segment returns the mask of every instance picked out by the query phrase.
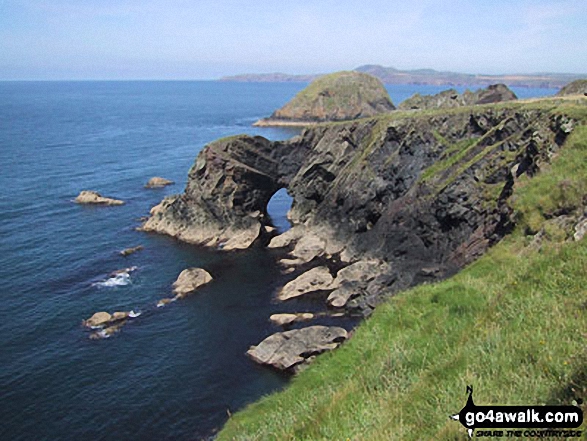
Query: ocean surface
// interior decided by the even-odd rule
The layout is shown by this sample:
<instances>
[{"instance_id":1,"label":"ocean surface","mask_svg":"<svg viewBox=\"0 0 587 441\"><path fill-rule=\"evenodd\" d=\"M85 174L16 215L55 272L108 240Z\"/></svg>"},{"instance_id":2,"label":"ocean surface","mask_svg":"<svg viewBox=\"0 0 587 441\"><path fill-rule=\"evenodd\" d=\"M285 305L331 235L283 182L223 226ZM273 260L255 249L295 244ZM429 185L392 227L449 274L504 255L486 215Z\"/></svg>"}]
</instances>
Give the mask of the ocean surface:
<instances>
[{"instance_id":1,"label":"ocean surface","mask_svg":"<svg viewBox=\"0 0 587 441\"><path fill-rule=\"evenodd\" d=\"M276 264L277 252L257 249L228 254L183 244L171 238L135 231L142 217L166 195L182 192L196 155L210 140L241 133L258 134L274 140L295 136L297 129L251 128L253 122L274 112L306 85L296 83L151 82L0 82L0 416L0 440L195 440L209 438L237 409L287 384L288 377L257 365L244 356L247 349L277 330L267 320L275 312L319 310L322 304L309 300L280 304L273 300L276 290L288 280ZM188 298L157 309L157 300L171 296L171 285L183 269L195 266L207 269L215 280ZM109 339L93 340L80 322L98 311L131 311L141 314ZM71 201L85 188L127 201L123 207L80 206ZM272 199L269 212L281 232L290 227L285 216L292 201L283 190ZM388 86L395 104L417 92L430 95L445 88L432 86ZM153 175L175 180L175 185L161 189L144 189L144 185ZM553 89L514 89L520 98L555 94ZM141 244L145 249L125 258L118 251ZM113 271L137 267L120 277L109 277ZM354 322L343 319L340 324L349 328Z\"/></svg>"}]
</instances>

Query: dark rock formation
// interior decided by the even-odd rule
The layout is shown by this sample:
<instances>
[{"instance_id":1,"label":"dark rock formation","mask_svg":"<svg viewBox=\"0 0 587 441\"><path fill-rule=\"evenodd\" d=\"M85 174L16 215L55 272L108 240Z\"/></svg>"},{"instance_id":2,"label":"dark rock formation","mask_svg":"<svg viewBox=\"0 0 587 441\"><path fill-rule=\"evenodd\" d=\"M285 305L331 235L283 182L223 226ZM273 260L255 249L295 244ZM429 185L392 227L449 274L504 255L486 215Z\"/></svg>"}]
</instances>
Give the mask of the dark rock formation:
<instances>
[{"instance_id":1,"label":"dark rock formation","mask_svg":"<svg viewBox=\"0 0 587 441\"><path fill-rule=\"evenodd\" d=\"M581 95L587 95L587 79L581 79L572 82L563 87L556 95L558 96Z\"/></svg>"},{"instance_id":2,"label":"dark rock formation","mask_svg":"<svg viewBox=\"0 0 587 441\"><path fill-rule=\"evenodd\" d=\"M340 343L346 339L348 335L345 329L338 327L312 326L304 328L274 334L268 337L256 346L252 346L247 353L255 362L262 364L270 365L280 370L288 370L316 355L329 350L335 349Z\"/></svg>"},{"instance_id":3,"label":"dark rock formation","mask_svg":"<svg viewBox=\"0 0 587 441\"><path fill-rule=\"evenodd\" d=\"M511 230L514 221L508 201L515 179L522 174L533 175L562 144L573 127L572 119L539 108L518 104L513 106L494 106L397 115L310 128L288 141L271 142L259 137L240 136L211 143L202 151L190 173L185 193L165 200L154 209L144 228L173 235L181 239L211 246L225 245L225 249L248 247L261 236L268 221L266 214L267 202L277 189L285 187L294 199L290 215L294 228L271 241L271 247L287 247L293 254L291 260L311 267L314 260L335 259L343 266L359 261L378 262L366 278L359 277L349 268L347 280L335 289L341 289L329 303L366 314L386 296L421 282L446 277L477 257Z\"/></svg>"},{"instance_id":4,"label":"dark rock formation","mask_svg":"<svg viewBox=\"0 0 587 441\"><path fill-rule=\"evenodd\" d=\"M269 141L261 137L240 136L219 140L203 148L189 174L189 179L184 194L168 197L151 210L151 216L142 227L143 230L168 234L187 242L222 248L227 250L247 248L266 231L260 227L268 224L266 208L271 196L282 186L279 182L279 165L274 147Z\"/></svg>"},{"instance_id":5,"label":"dark rock formation","mask_svg":"<svg viewBox=\"0 0 587 441\"><path fill-rule=\"evenodd\" d=\"M454 89L447 90L434 95L421 95L417 93L410 98L399 104L398 109L403 110L449 108L482 104L495 103L505 101L517 100L517 96L504 84L489 85L486 89L481 89L474 92L467 90L461 95Z\"/></svg>"},{"instance_id":6,"label":"dark rock formation","mask_svg":"<svg viewBox=\"0 0 587 441\"><path fill-rule=\"evenodd\" d=\"M299 93L286 105L273 113L271 117L258 121L255 125L284 125L312 123L330 121L341 121L373 116L391 111L394 107L384 86L379 79L367 74L356 72L340 72L320 77Z\"/></svg>"}]
</instances>

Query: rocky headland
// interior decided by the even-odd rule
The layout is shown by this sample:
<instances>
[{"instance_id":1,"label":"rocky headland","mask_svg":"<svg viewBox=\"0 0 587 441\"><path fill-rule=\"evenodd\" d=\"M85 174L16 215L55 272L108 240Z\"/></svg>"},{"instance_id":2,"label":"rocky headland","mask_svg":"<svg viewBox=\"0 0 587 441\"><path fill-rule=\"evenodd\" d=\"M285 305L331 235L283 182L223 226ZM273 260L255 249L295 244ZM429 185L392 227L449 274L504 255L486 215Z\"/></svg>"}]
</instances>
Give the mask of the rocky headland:
<instances>
[{"instance_id":1,"label":"rocky headland","mask_svg":"<svg viewBox=\"0 0 587 441\"><path fill-rule=\"evenodd\" d=\"M568 84L562 88L557 94L557 96L563 96L582 95L587 96L587 79L579 79Z\"/></svg>"},{"instance_id":2,"label":"rocky headland","mask_svg":"<svg viewBox=\"0 0 587 441\"><path fill-rule=\"evenodd\" d=\"M189 173L188 183L184 193L167 198L153 209L142 229L170 235L195 244L228 250L265 246L283 251L281 264L292 271L290 281L275 295L280 302L316 291L325 295L325 306L352 314L367 315L387 297L414 285L447 277L478 257L512 230L516 220L509 202L513 187L521 175L533 176L555 155L577 123L573 115L565 113L564 100L546 99L537 104L514 101L486 106L466 106L422 112L396 112L386 115L341 123L321 124L306 129L290 140L273 142L261 137L239 136L215 141L203 149ZM294 198L289 215L294 227L286 233L272 237L267 210L268 200L282 187ZM304 357L290 353L284 362L249 353L253 358L270 365L291 367L304 361ZM290 333L271 339L271 347L290 339ZM336 347L329 341L325 347Z\"/></svg>"},{"instance_id":3,"label":"rocky headland","mask_svg":"<svg viewBox=\"0 0 587 441\"><path fill-rule=\"evenodd\" d=\"M572 81L582 78L585 75L559 73L525 74L507 74L501 75L471 74L430 69L421 69L405 70L377 65L364 65L357 67L354 71L366 73L376 77L386 84L408 84L445 86L449 87L456 86L480 86L501 83L516 87L560 88ZM283 73L268 73L266 74L244 74L220 78L222 81L249 82L311 82L321 75L294 75Z\"/></svg>"},{"instance_id":4,"label":"rocky headland","mask_svg":"<svg viewBox=\"0 0 587 441\"><path fill-rule=\"evenodd\" d=\"M395 108L383 84L380 80L368 74L350 71L348 72L338 72L320 77L315 80L307 87L301 91L287 104L273 113L270 117L257 121L254 125L263 126L288 125L305 125L319 122L352 120L358 118L369 117L388 112Z\"/></svg>"}]
</instances>

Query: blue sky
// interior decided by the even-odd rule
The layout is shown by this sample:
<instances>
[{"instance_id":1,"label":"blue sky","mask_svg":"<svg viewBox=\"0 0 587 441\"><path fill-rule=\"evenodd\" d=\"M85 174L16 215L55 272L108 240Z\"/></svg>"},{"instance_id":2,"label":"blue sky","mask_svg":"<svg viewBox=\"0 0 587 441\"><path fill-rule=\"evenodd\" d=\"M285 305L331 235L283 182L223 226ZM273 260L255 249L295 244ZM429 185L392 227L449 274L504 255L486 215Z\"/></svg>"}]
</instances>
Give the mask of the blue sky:
<instances>
[{"instance_id":1,"label":"blue sky","mask_svg":"<svg viewBox=\"0 0 587 441\"><path fill-rule=\"evenodd\" d=\"M318 73L355 68L363 64L378 64L402 69L423 68L487 74L549 72L587 73L587 0L391 0L383 1L317 0L250 0L246 1L224 0L139 0L0 0L0 79L213 79L224 75L267 72Z\"/></svg>"}]
</instances>

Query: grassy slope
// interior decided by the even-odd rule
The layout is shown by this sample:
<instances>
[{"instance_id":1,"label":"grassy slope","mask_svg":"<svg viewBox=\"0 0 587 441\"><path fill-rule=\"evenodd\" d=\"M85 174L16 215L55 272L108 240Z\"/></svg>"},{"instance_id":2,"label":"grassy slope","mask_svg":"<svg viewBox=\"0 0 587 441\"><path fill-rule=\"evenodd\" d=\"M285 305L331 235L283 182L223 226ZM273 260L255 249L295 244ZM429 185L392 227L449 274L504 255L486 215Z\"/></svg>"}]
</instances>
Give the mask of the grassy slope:
<instances>
[{"instance_id":1,"label":"grassy slope","mask_svg":"<svg viewBox=\"0 0 587 441\"><path fill-rule=\"evenodd\" d=\"M474 384L476 404L518 404L569 403L573 396L587 398L587 356L585 345L587 334L587 239L577 242L559 242L566 236L555 229L545 228L545 238L539 250L524 233L549 226L547 219L562 208L576 207L587 192L587 127L578 127L551 166L534 179L520 182L515 190L513 202L520 222L516 232L491 249L487 254L452 278L443 282L420 286L396 296L376 310L374 315L357 328L352 338L337 351L322 356L308 369L300 374L285 391L266 397L233 416L217 439L308 440L332 439L373 440L444 440L467 439L464 428L448 418L449 413L458 412L465 403L465 385Z\"/></svg>"},{"instance_id":2,"label":"grassy slope","mask_svg":"<svg viewBox=\"0 0 587 441\"><path fill-rule=\"evenodd\" d=\"M333 74L323 76L317 79L300 92L287 104L277 113L284 112L298 111L298 109L311 109L320 101L322 104L326 113L330 113L341 107L356 105L360 95L360 99L365 102L372 102L385 97L391 102L391 100L383 84L376 78L365 74L354 72L338 72ZM325 91L329 91L333 95L324 97L320 100L321 96Z\"/></svg>"}]
</instances>

